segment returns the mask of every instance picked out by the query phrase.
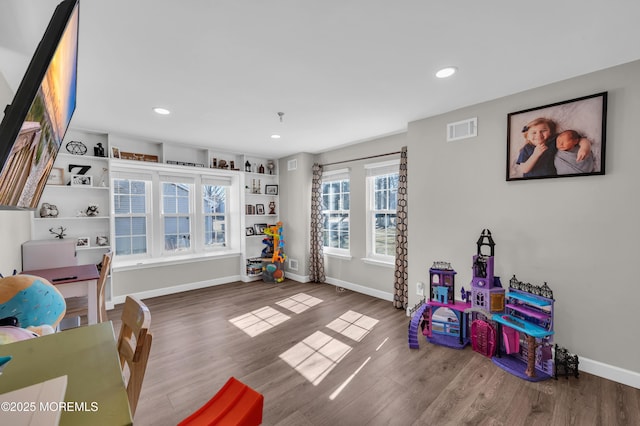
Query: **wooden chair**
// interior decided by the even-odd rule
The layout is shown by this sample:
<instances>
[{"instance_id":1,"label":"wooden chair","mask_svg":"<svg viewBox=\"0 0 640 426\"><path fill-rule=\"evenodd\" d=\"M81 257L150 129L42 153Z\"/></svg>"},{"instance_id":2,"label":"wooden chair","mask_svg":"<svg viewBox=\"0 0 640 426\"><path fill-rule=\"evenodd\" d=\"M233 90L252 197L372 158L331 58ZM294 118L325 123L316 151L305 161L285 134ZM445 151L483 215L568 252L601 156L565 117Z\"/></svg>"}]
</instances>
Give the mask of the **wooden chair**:
<instances>
[{"instance_id":1,"label":"wooden chair","mask_svg":"<svg viewBox=\"0 0 640 426\"><path fill-rule=\"evenodd\" d=\"M146 369L148 359L152 342L152 335L149 329L151 317L148 307L136 297L127 295L121 317L122 321L117 346L120 359L121 367L125 379L132 418L135 413Z\"/></svg>"},{"instance_id":2,"label":"wooden chair","mask_svg":"<svg viewBox=\"0 0 640 426\"><path fill-rule=\"evenodd\" d=\"M113 252L108 252L103 255L102 261L102 265L97 283L97 297L98 305L97 309L98 317L98 323L106 321L107 317L105 299L105 290L107 278L109 274ZM88 304L87 297L73 297L71 298L65 299L67 306L64 318L79 317L83 316L88 317Z\"/></svg>"}]
</instances>

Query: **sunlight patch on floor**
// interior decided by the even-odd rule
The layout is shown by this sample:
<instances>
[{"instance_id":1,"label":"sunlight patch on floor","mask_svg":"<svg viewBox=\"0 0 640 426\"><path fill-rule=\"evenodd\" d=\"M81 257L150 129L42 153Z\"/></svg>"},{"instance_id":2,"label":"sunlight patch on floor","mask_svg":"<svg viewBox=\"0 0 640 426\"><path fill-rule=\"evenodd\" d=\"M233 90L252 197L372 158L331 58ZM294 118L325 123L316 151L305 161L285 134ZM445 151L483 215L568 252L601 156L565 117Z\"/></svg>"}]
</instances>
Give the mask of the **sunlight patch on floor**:
<instances>
[{"instance_id":1,"label":"sunlight patch on floor","mask_svg":"<svg viewBox=\"0 0 640 426\"><path fill-rule=\"evenodd\" d=\"M275 303L278 305L295 313L300 313L322 302L322 300L304 293L299 293L297 294Z\"/></svg>"},{"instance_id":2,"label":"sunlight patch on floor","mask_svg":"<svg viewBox=\"0 0 640 426\"><path fill-rule=\"evenodd\" d=\"M269 329L291 318L272 308L267 306L229 320L234 325L239 328L251 337L254 337Z\"/></svg>"},{"instance_id":3,"label":"sunlight patch on floor","mask_svg":"<svg viewBox=\"0 0 640 426\"><path fill-rule=\"evenodd\" d=\"M278 356L314 385L318 385L341 360L351 351L351 347L324 333L318 331Z\"/></svg>"},{"instance_id":4,"label":"sunlight patch on floor","mask_svg":"<svg viewBox=\"0 0 640 426\"><path fill-rule=\"evenodd\" d=\"M359 342L368 334L379 321L375 319L359 313L350 310L348 311L337 319L328 324L327 327L351 339Z\"/></svg>"}]
</instances>

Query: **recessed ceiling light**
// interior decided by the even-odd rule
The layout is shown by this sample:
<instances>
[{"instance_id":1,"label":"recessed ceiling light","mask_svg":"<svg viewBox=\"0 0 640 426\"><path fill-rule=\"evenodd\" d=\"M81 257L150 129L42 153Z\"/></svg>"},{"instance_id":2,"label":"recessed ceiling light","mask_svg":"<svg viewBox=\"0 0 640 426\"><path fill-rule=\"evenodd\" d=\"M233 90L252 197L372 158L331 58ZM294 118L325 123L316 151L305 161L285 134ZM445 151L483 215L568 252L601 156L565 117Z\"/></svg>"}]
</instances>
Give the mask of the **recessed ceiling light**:
<instances>
[{"instance_id":1,"label":"recessed ceiling light","mask_svg":"<svg viewBox=\"0 0 640 426\"><path fill-rule=\"evenodd\" d=\"M451 76L456 73L457 69L456 67L447 67L442 69L441 69L434 75L439 78L446 78Z\"/></svg>"},{"instance_id":2,"label":"recessed ceiling light","mask_svg":"<svg viewBox=\"0 0 640 426\"><path fill-rule=\"evenodd\" d=\"M153 110L156 113L160 115L168 115L171 113L168 109L160 107L154 107Z\"/></svg>"},{"instance_id":3,"label":"recessed ceiling light","mask_svg":"<svg viewBox=\"0 0 640 426\"><path fill-rule=\"evenodd\" d=\"M273 139L280 139L281 137L280 135L276 134L272 134L271 137Z\"/></svg>"}]
</instances>

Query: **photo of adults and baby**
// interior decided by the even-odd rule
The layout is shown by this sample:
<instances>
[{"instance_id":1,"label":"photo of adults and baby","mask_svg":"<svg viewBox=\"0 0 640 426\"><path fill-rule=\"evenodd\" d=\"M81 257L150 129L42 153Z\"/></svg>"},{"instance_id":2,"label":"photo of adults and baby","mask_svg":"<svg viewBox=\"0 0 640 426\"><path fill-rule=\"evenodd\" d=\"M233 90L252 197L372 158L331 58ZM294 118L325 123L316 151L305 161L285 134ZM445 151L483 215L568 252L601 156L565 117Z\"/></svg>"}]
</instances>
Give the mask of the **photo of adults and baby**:
<instances>
[{"instance_id":1,"label":"photo of adults and baby","mask_svg":"<svg viewBox=\"0 0 640 426\"><path fill-rule=\"evenodd\" d=\"M545 106L508 114L507 167L507 180L577 176L582 175L604 174L605 162L606 114L607 92L593 95Z\"/></svg>"}]
</instances>

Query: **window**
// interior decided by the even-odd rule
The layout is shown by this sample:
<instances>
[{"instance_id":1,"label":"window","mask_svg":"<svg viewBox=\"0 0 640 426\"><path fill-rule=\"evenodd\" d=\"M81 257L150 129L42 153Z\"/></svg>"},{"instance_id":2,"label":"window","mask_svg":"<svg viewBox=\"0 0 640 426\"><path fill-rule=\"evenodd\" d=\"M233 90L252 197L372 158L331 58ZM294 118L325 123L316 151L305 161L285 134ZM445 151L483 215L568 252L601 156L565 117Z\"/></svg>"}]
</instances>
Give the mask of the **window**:
<instances>
[{"instance_id":1,"label":"window","mask_svg":"<svg viewBox=\"0 0 640 426\"><path fill-rule=\"evenodd\" d=\"M204 243L205 247L225 247L227 239L226 232L228 219L227 218L227 187L218 185L210 185L206 184L202 186L203 200L204 232Z\"/></svg>"},{"instance_id":2,"label":"window","mask_svg":"<svg viewBox=\"0 0 640 426\"><path fill-rule=\"evenodd\" d=\"M397 194L399 175L399 161L395 160L365 166L367 173L367 257L388 262L393 262L395 254Z\"/></svg>"},{"instance_id":3,"label":"window","mask_svg":"<svg viewBox=\"0 0 640 426\"><path fill-rule=\"evenodd\" d=\"M145 180L123 179L114 179L113 183L114 197L113 203L114 213L115 255L139 255L146 254L148 250L147 230L150 217L149 212L149 194L150 182Z\"/></svg>"},{"instance_id":4,"label":"window","mask_svg":"<svg viewBox=\"0 0 640 426\"><path fill-rule=\"evenodd\" d=\"M192 201L193 185L174 182L162 182L162 213L164 228L164 250L168 252L185 251L190 251L191 245L191 224L193 221L191 204L192 206Z\"/></svg>"},{"instance_id":5,"label":"window","mask_svg":"<svg viewBox=\"0 0 640 426\"><path fill-rule=\"evenodd\" d=\"M322 187L323 242L326 253L349 254L350 236L350 183L348 170L340 170L323 174Z\"/></svg>"},{"instance_id":6,"label":"window","mask_svg":"<svg viewBox=\"0 0 640 426\"><path fill-rule=\"evenodd\" d=\"M113 183L113 214L115 222L115 261L121 265L135 264L141 258L147 258L151 262L180 261L188 259L227 253L240 250L240 218L230 217L229 212L239 211L239 197L233 195L239 192L240 177L209 170L187 171L175 171L152 165L137 164L133 165L118 165L117 169L112 171Z\"/></svg>"}]
</instances>

